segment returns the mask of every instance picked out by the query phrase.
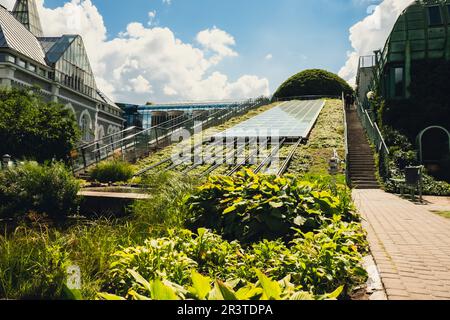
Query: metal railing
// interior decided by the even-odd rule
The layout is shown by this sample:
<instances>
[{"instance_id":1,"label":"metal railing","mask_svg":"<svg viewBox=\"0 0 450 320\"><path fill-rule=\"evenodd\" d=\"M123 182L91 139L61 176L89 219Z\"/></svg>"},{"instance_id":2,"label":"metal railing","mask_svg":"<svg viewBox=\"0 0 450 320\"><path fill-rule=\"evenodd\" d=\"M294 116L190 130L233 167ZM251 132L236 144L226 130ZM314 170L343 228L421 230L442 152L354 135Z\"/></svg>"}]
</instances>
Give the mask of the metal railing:
<instances>
[{"instance_id":1,"label":"metal railing","mask_svg":"<svg viewBox=\"0 0 450 320\"><path fill-rule=\"evenodd\" d=\"M348 143L349 139L348 134L347 113L345 99L345 95L343 91L342 96L342 107L343 111L344 131L344 135L345 155L345 177L347 185L350 185L351 182L349 172L349 147Z\"/></svg>"},{"instance_id":2,"label":"metal railing","mask_svg":"<svg viewBox=\"0 0 450 320\"><path fill-rule=\"evenodd\" d=\"M172 136L176 131L187 130L192 134L199 128L206 129L210 127L220 125L231 118L242 114L250 110L269 103L270 99L262 97L255 99L251 99L241 103L233 105L225 109L216 109L206 110L199 114L183 115L148 129L126 135L109 143L103 144L92 144L87 148L82 149L72 156L72 165L74 173L84 171L89 167L107 159L115 157L128 161L133 161L148 154L157 148L166 146L172 143Z\"/></svg>"},{"instance_id":3,"label":"metal railing","mask_svg":"<svg viewBox=\"0 0 450 320\"><path fill-rule=\"evenodd\" d=\"M356 101L356 106L359 117L362 125L366 132L367 136L369 140L374 146L376 152L378 156L378 168L380 176L386 178L389 174L389 158L390 154L389 149L386 144L382 134L376 122L370 115L368 109L364 107L363 103L357 98Z\"/></svg>"}]
</instances>

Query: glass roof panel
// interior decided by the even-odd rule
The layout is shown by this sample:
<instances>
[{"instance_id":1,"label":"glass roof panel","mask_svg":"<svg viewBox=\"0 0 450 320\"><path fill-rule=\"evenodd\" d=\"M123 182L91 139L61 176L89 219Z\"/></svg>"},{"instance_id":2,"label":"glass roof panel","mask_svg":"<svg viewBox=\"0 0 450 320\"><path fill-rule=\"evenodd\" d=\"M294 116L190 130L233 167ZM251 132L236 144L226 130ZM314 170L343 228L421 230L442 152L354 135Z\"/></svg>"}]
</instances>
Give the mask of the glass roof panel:
<instances>
[{"instance_id":1,"label":"glass roof panel","mask_svg":"<svg viewBox=\"0 0 450 320\"><path fill-rule=\"evenodd\" d=\"M304 101L293 101L285 102L263 113L217 135L223 137L268 137L275 136L283 138L307 138L325 103L323 100L308 100Z\"/></svg>"}]
</instances>

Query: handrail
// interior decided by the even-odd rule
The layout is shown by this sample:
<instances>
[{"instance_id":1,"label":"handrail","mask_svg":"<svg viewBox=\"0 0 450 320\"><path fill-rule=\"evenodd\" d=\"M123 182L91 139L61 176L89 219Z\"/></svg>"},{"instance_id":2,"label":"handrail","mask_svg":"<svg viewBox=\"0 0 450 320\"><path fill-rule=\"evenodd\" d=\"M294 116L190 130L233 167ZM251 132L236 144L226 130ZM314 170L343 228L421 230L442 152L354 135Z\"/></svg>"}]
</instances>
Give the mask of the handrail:
<instances>
[{"instance_id":1,"label":"handrail","mask_svg":"<svg viewBox=\"0 0 450 320\"><path fill-rule=\"evenodd\" d=\"M345 167L346 165L345 171L346 181L348 185L350 184L349 167L349 154L348 135L347 114L344 92L342 94L342 105L344 120L344 134L345 154Z\"/></svg>"},{"instance_id":2,"label":"handrail","mask_svg":"<svg viewBox=\"0 0 450 320\"><path fill-rule=\"evenodd\" d=\"M101 138L85 144L78 147L77 149L86 149L95 145L100 142L104 140L124 133L132 130L139 129L138 127L134 126L132 127L130 127L118 132L105 136Z\"/></svg>"},{"instance_id":3,"label":"handrail","mask_svg":"<svg viewBox=\"0 0 450 320\"><path fill-rule=\"evenodd\" d=\"M90 166L116 154L121 155L125 160L125 156L129 154L135 158L141 157L145 153L149 153L153 145L160 146L161 144L170 143L168 140L170 134L179 129L195 130L198 126L196 120L200 119L200 125L204 126L219 125L234 115L238 115L253 108L269 103L269 99L260 98L255 99L250 99L245 102L240 104L232 105L228 108L224 109L212 109L196 115L193 114L186 119L186 115L175 118L153 127L127 136L102 146L98 143L91 145L96 147L92 150L88 148L81 149L81 153L76 153L72 161L72 165L75 172L86 169ZM168 124L172 125L169 127L162 127Z\"/></svg>"}]
</instances>

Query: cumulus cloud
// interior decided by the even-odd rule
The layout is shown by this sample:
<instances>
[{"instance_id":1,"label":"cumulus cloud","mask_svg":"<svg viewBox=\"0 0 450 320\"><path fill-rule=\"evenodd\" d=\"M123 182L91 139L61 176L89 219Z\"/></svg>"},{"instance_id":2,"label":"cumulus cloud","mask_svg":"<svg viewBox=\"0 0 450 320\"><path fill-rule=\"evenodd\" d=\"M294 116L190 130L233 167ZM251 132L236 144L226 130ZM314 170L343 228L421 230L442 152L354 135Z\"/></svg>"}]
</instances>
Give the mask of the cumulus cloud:
<instances>
[{"instance_id":1,"label":"cumulus cloud","mask_svg":"<svg viewBox=\"0 0 450 320\"><path fill-rule=\"evenodd\" d=\"M215 27L211 29L204 30L198 33L196 39L198 43L202 45L205 49L210 50L217 54L219 58L226 57L233 57L239 55L230 47L235 45L235 39L229 34L224 31Z\"/></svg>"},{"instance_id":2,"label":"cumulus cloud","mask_svg":"<svg viewBox=\"0 0 450 320\"><path fill-rule=\"evenodd\" d=\"M348 58L345 64L339 72L339 75L351 83L355 84L357 70L359 58L361 56L373 54L373 50L382 49L396 21L401 13L414 0L385 0L375 7L373 6L368 7L368 16L354 25L350 29L350 40L354 51L348 52ZM365 0L359 0L360 2Z\"/></svg>"},{"instance_id":3,"label":"cumulus cloud","mask_svg":"<svg viewBox=\"0 0 450 320\"><path fill-rule=\"evenodd\" d=\"M266 60L271 60L273 57L273 55L271 54L267 54L265 57Z\"/></svg>"},{"instance_id":4,"label":"cumulus cloud","mask_svg":"<svg viewBox=\"0 0 450 320\"><path fill-rule=\"evenodd\" d=\"M36 0L42 22L49 21L53 23L43 23L44 34L48 36L57 36L63 34L81 34L83 38L99 88L116 100L135 103L151 100L162 101L169 100L238 99L263 95L269 95L269 84L267 79L249 75L244 75L232 82L228 76L214 70L217 64L225 58L231 58L239 55L231 48L236 44L233 36L215 27L201 31L197 35L195 43L186 43L177 38L169 28L146 26L137 22L130 22L124 31L115 37L108 39L107 30L103 18L91 0L72 0L54 9L45 8L44 0ZM12 6L9 0L0 0L0 4ZM149 18L156 17L156 13L149 13Z\"/></svg>"}]
</instances>

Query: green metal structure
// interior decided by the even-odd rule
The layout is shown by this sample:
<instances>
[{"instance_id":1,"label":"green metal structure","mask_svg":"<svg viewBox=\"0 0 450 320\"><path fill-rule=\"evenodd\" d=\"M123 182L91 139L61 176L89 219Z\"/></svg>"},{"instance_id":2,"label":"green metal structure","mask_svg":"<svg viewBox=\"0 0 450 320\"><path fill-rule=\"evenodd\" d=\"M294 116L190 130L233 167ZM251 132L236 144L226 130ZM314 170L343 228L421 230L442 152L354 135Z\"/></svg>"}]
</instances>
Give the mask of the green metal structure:
<instances>
[{"instance_id":1,"label":"green metal structure","mask_svg":"<svg viewBox=\"0 0 450 320\"><path fill-rule=\"evenodd\" d=\"M409 87L411 83L411 64L416 60L443 59L450 60L450 0L417 0L404 10L396 22L383 50L381 51L375 51L375 60L376 62L374 79L378 82L383 96L388 100L395 99L408 99L410 96Z\"/></svg>"}]
</instances>

